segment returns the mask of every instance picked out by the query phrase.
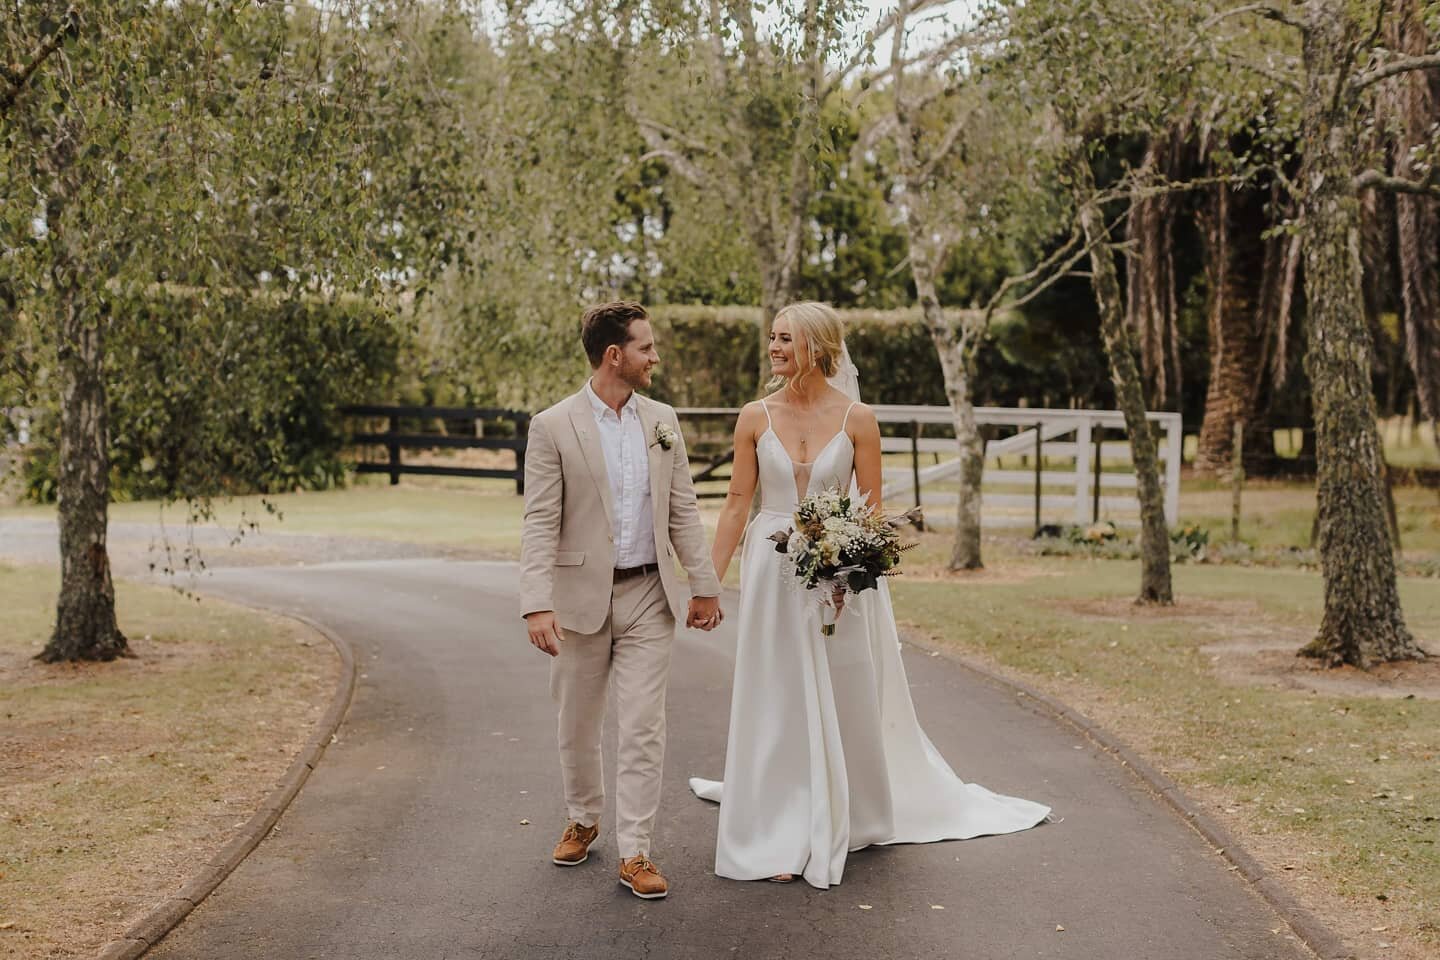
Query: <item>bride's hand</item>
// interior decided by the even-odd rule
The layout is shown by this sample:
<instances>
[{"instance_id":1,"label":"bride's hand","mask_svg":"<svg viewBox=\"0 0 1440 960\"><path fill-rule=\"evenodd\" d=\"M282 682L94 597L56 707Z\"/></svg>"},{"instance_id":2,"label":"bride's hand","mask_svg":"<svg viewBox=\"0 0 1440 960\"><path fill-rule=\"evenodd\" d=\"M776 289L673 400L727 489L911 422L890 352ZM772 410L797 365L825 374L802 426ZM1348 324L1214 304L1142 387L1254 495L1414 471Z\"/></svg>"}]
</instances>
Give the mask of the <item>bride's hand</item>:
<instances>
[{"instance_id":1,"label":"bride's hand","mask_svg":"<svg viewBox=\"0 0 1440 960\"><path fill-rule=\"evenodd\" d=\"M847 594L844 588L840 587L835 589L833 594L832 599L837 615L843 611Z\"/></svg>"}]
</instances>

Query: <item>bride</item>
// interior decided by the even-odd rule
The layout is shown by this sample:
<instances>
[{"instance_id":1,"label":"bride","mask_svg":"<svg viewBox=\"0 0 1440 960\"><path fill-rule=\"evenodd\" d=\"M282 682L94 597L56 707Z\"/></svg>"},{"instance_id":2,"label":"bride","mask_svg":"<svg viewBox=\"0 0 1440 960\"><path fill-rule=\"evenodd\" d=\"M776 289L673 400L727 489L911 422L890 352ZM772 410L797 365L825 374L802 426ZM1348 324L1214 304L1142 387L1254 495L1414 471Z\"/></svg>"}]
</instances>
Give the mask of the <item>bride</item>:
<instances>
[{"instance_id":1,"label":"bride","mask_svg":"<svg viewBox=\"0 0 1440 960\"><path fill-rule=\"evenodd\" d=\"M722 579L744 534L737 654L723 783L692 777L690 787L700 798L720 802L715 870L723 878L789 881L797 874L819 889L841 882L848 852L873 844L916 843L1009 833L1031 828L1046 818L1050 808L960 781L920 728L910 696L887 586L849 598L833 636L821 637L821 605L789 583L769 535L788 528L798 499L824 489L858 487L878 510L882 485L880 433L874 412L861 403L839 316L825 304L805 302L788 305L774 319L768 345L776 392L743 408L736 426L732 477L711 554ZM746 530L745 521L758 484L761 510Z\"/></svg>"}]
</instances>

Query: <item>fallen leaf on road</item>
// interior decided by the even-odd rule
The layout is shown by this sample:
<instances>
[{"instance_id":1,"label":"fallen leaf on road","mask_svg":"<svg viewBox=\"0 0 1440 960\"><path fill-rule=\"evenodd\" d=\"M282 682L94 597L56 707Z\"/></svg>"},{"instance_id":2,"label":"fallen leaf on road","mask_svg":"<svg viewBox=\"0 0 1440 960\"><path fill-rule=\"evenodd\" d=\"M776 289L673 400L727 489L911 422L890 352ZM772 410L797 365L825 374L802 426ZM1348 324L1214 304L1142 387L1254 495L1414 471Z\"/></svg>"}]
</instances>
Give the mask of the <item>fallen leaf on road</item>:
<instances>
[{"instance_id":1,"label":"fallen leaf on road","mask_svg":"<svg viewBox=\"0 0 1440 960\"><path fill-rule=\"evenodd\" d=\"M519 821L520 825L529 825L530 821L527 819L522 819Z\"/></svg>"},{"instance_id":2,"label":"fallen leaf on road","mask_svg":"<svg viewBox=\"0 0 1440 960\"><path fill-rule=\"evenodd\" d=\"M859 904L857 909L870 911L873 907L869 904Z\"/></svg>"},{"instance_id":3,"label":"fallen leaf on road","mask_svg":"<svg viewBox=\"0 0 1440 960\"><path fill-rule=\"evenodd\" d=\"M1381 925L1383 926L1376 926L1371 928L1371 932L1383 932L1388 930L1388 926Z\"/></svg>"},{"instance_id":4,"label":"fallen leaf on road","mask_svg":"<svg viewBox=\"0 0 1440 960\"><path fill-rule=\"evenodd\" d=\"M1056 929L1057 932L1064 932L1066 928L1063 925L1057 924Z\"/></svg>"},{"instance_id":5,"label":"fallen leaf on road","mask_svg":"<svg viewBox=\"0 0 1440 960\"><path fill-rule=\"evenodd\" d=\"M945 908L944 906L935 904L931 904L930 907L933 910L944 910Z\"/></svg>"}]
</instances>

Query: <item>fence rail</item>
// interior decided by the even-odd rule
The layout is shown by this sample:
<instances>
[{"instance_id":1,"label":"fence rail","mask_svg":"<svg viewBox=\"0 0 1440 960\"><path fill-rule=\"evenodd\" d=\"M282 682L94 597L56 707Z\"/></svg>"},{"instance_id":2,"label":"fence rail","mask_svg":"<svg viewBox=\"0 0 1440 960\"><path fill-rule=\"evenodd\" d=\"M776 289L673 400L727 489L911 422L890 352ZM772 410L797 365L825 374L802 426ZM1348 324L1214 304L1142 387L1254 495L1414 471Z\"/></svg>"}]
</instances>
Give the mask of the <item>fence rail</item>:
<instances>
[{"instance_id":1,"label":"fence rail","mask_svg":"<svg viewBox=\"0 0 1440 960\"><path fill-rule=\"evenodd\" d=\"M386 462L361 461L355 465L357 472L387 474L393 486L403 474L418 475L514 479L517 494L524 494L524 469L530 414L506 409L411 406L357 405L342 408L341 413L350 418L387 420L389 426L384 432L364 431L353 433L349 442L354 446L384 446L388 452ZM404 463L401 451L417 449L488 449L513 451L516 465L511 469ZM474 432L469 435L453 433L425 433L414 429L402 430L402 422L434 421L467 422ZM485 437L483 425L488 422L513 423L514 436Z\"/></svg>"},{"instance_id":2,"label":"fence rail","mask_svg":"<svg viewBox=\"0 0 1440 960\"><path fill-rule=\"evenodd\" d=\"M1137 479L1133 472L1104 472L1102 463L1124 466L1132 461L1120 411L1031 409L976 407L976 421L988 433L1010 429L1012 434L987 441L981 516L988 525L1041 527L1047 520L1082 523L1103 518L1138 520ZM530 414L497 408L360 405L342 408L348 418L386 421L386 430L361 429L350 436L352 445L386 448L385 462L361 461L358 472L387 474L394 485L403 474L514 479L517 494L524 493L524 467ZM925 428L953 430L952 410L945 406L878 405L873 408L881 424L901 428L902 434L882 437L882 453L908 455L908 466L884 468L884 498L931 504L955 502L956 493L935 487L958 480L959 460L954 438L924 437ZM737 408L677 408L680 420L710 426L709 432L687 431L695 482L725 481L735 453L730 443ZM1147 419L1165 434L1158 456L1164 468L1166 518L1172 525L1177 519L1182 436L1179 413L1150 413ZM416 449L488 449L514 452L514 469L404 463L402 451ZM425 432L420 424L437 420L466 423L472 432ZM511 435L485 436L486 423L512 423ZM1033 470L1002 467L1000 458L1023 457ZM724 491L700 490L700 497L724 497ZM929 454L936 462L922 467L920 454Z\"/></svg>"},{"instance_id":3,"label":"fence rail","mask_svg":"<svg viewBox=\"0 0 1440 960\"><path fill-rule=\"evenodd\" d=\"M1103 464L1123 466L1133 463L1122 411L976 407L976 421L987 434L1010 428L1013 433L986 442L984 484L992 489L982 489L982 519L989 526L1041 526L1048 522L1086 523L1105 518L1138 523L1138 498L1132 493L1138 486L1134 472L1104 472ZM959 480L959 459L954 438L924 437L924 429L953 429L953 415L949 406L874 405L880 424L910 428L902 435L882 436L882 454L909 454L908 466L885 468L883 497L927 504L954 503L958 495L934 487ZM1164 440L1157 452L1162 465L1167 523L1177 522L1183 427L1179 413L1148 413L1147 420L1163 431ZM681 419L727 420L732 428L738 408L677 408ZM718 470L733 460L733 448L727 446L695 475L696 480L724 480ZM1034 469L1016 470L999 467L1000 458L1024 457ZM931 454L937 462L921 467L920 454ZM724 492L700 491L700 497L724 497ZM1028 486L1028 493L992 488Z\"/></svg>"}]
</instances>

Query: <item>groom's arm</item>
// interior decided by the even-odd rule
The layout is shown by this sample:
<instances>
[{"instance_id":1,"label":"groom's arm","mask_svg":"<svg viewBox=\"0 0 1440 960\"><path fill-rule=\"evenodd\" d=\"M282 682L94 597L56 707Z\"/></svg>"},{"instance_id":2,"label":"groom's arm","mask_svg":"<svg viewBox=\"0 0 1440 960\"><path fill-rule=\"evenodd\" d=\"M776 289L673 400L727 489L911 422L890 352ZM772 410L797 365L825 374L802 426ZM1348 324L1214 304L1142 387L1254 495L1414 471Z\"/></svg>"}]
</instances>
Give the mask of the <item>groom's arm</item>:
<instances>
[{"instance_id":1,"label":"groom's arm","mask_svg":"<svg viewBox=\"0 0 1440 960\"><path fill-rule=\"evenodd\" d=\"M667 407L670 423L675 432L677 448L673 461L669 507L669 530L671 542L687 575L692 597L719 597L721 587L711 559L691 477L684 437L673 409Z\"/></svg>"},{"instance_id":2,"label":"groom's arm","mask_svg":"<svg viewBox=\"0 0 1440 960\"><path fill-rule=\"evenodd\" d=\"M522 616L527 617L534 613L553 611L553 572L560 530L563 490L560 456L543 418L532 419L525 455L525 506L522 533L520 569L521 577L520 595Z\"/></svg>"}]
</instances>

